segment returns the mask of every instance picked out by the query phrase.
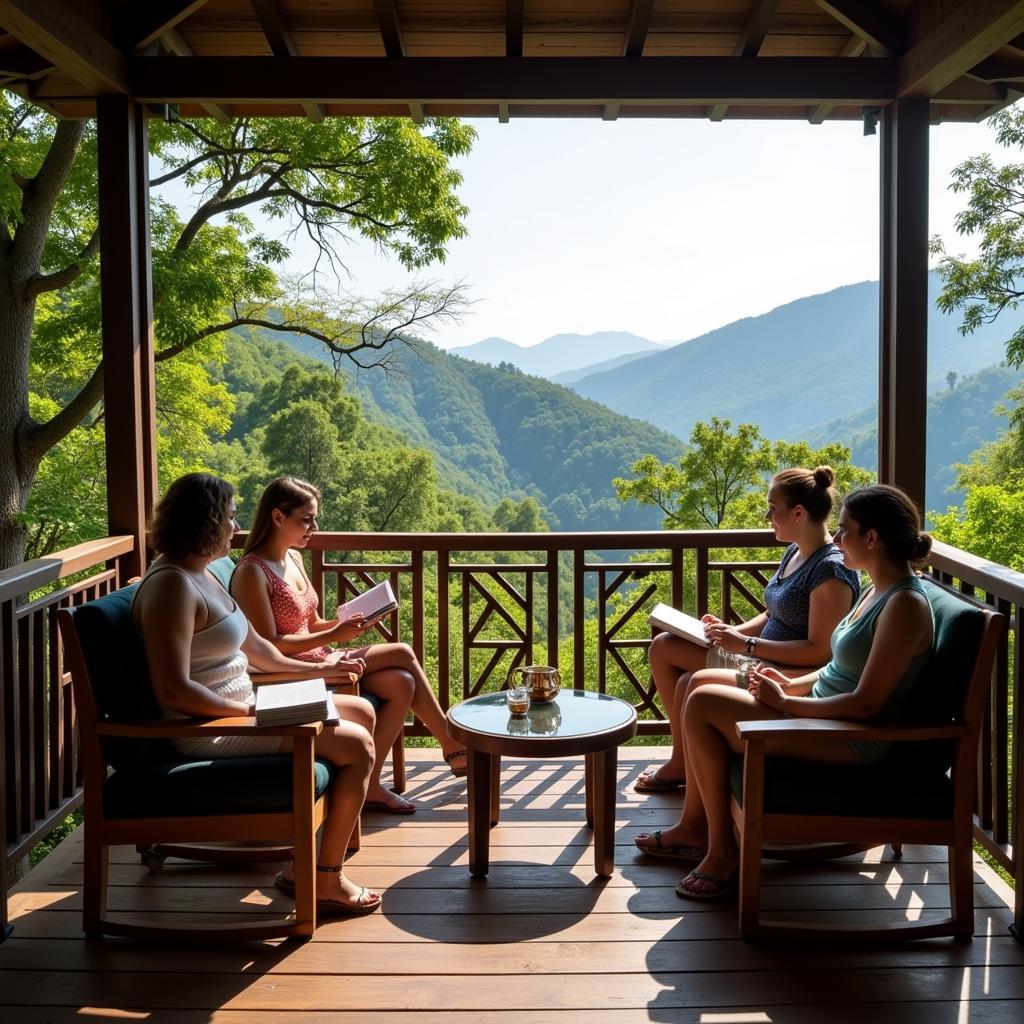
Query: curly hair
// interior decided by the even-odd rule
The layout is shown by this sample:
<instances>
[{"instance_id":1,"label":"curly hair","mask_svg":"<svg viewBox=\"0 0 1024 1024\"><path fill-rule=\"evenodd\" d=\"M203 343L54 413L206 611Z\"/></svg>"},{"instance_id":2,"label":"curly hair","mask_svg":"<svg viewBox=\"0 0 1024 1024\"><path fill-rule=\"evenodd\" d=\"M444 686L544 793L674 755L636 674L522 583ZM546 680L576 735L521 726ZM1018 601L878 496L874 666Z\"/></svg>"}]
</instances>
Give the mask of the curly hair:
<instances>
[{"instance_id":1,"label":"curly hair","mask_svg":"<svg viewBox=\"0 0 1024 1024\"><path fill-rule=\"evenodd\" d=\"M805 468L796 467L780 471L772 478L771 485L781 490L786 502L790 507L799 505L805 508L812 522L824 522L832 512L834 497L833 486L835 479L834 470L829 466L818 466L813 471Z\"/></svg>"},{"instance_id":2,"label":"curly hair","mask_svg":"<svg viewBox=\"0 0 1024 1024\"><path fill-rule=\"evenodd\" d=\"M314 485L293 476L281 476L269 482L261 495L244 548L246 554L264 544L274 529L272 513L276 508L288 515L296 509L314 500L320 503L321 493Z\"/></svg>"},{"instance_id":3,"label":"curly hair","mask_svg":"<svg viewBox=\"0 0 1024 1024\"><path fill-rule=\"evenodd\" d=\"M921 519L918 509L910 497L899 488L884 483L852 491L845 499L844 506L859 528L860 535L873 528L890 557L896 561L922 562L931 550L932 538L921 530Z\"/></svg>"},{"instance_id":4,"label":"curly hair","mask_svg":"<svg viewBox=\"0 0 1024 1024\"><path fill-rule=\"evenodd\" d=\"M236 491L230 483L216 476L203 473L192 473L182 476L173 482L157 505L150 524L149 537L151 546L159 553L176 560L193 556L207 556L215 554L220 550L230 529L230 505Z\"/></svg>"}]
</instances>

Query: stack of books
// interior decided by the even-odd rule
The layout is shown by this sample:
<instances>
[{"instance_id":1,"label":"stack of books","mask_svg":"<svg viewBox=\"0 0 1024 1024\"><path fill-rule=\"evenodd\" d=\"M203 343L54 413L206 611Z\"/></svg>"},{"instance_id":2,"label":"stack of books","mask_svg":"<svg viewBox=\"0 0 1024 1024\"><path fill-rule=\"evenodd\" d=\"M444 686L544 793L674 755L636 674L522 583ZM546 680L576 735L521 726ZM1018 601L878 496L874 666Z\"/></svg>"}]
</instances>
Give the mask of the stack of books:
<instances>
[{"instance_id":1,"label":"stack of books","mask_svg":"<svg viewBox=\"0 0 1024 1024\"><path fill-rule=\"evenodd\" d=\"M260 685L256 690L256 721L258 726L282 726L321 722L338 722L338 717L334 702L322 677L291 682Z\"/></svg>"}]
</instances>

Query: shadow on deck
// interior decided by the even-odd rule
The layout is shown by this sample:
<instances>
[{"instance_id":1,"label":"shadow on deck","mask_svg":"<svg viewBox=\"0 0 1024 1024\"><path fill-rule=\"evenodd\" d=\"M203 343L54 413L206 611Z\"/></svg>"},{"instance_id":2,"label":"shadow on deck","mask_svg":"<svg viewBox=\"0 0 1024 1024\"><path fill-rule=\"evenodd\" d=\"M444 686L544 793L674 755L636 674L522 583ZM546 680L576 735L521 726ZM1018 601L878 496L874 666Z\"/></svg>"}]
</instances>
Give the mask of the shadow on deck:
<instances>
[{"instance_id":1,"label":"shadow on deck","mask_svg":"<svg viewBox=\"0 0 1024 1024\"><path fill-rule=\"evenodd\" d=\"M383 914L324 923L308 944L156 945L112 938L90 943L81 938L81 836L77 832L15 888L10 903L15 933L0 949L0 1019L7 1021L149 1020L179 1024L351 1021L490 1024L513 1020L521 1024L612 1024L653 1021L711 1024L811 1024L866 1020L907 1024L1011 1023L1024 1019L1024 949L1008 935L1010 891L980 862L976 872L976 939L968 945L941 939L867 951L748 945L737 938L735 904L684 904L672 892L682 868L641 858L631 843L635 834L676 820L680 795L637 796L630 784L648 764L663 759L664 748L621 749L615 876L595 879L589 833L584 824L583 762L507 760L502 767L502 823L493 831L490 876L472 881L467 868L465 781L453 779L435 750L408 750L408 796L419 801L419 813L405 820L376 813L364 818L363 849L350 860L349 874L360 883L387 891ZM948 907L944 850L909 846L898 863L881 847L852 859L808 865L766 864L764 905L793 917L859 920L927 915ZM110 907L126 915L160 915L180 921L236 920L239 914L261 915L286 900L273 887L268 866L229 869L169 860L162 873L148 874L133 850L121 848L112 853Z\"/></svg>"}]
</instances>

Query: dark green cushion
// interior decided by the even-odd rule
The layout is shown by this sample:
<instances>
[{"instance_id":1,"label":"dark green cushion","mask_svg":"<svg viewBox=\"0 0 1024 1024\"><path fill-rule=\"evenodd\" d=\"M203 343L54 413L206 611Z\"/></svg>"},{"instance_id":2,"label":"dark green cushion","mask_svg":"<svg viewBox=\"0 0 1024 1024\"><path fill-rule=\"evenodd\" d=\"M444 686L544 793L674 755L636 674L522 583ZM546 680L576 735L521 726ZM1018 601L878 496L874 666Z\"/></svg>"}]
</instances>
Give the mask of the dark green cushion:
<instances>
[{"instance_id":1,"label":"dark green cushion","mask_svg":"<svg viewBox=\"0 0 1024 1024\"><path fill-rule=\"evenodd\" d=\"M286 813L292 810L292 757L285 755L272 755L169 762L153 766L143 771L117 771L104 784L104 808L107 818L122 818L229 815L253 813ZM314 765L314 789L317 797L325 792L333 779L335 770L328 762L317 760Z\"/></svg>"}]
</instances>

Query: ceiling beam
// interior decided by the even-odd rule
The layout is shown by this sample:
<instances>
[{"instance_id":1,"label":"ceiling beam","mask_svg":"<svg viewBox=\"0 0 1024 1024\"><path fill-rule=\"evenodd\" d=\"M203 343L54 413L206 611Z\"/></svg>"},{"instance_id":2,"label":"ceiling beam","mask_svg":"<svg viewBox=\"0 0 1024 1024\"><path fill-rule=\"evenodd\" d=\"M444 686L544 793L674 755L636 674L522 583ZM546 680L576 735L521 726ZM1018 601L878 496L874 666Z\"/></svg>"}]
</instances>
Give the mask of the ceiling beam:
<instances>
[{"instance_id":1,"label":"ceiling beam","mask_svg":"<svg viewBox=\"0 0 1024 1024\"><path fill-rule=\"evenodd\" d=\"M654 4L654 0L633 0L623 46L622 56L627 57L641 57L644 47Z\"/></svg>"},{"instance_id":2,"label":"ceiling beam","mask_svg":"<svg viewBox=\"0 0 1024 1024\"><path fill-rule=\"evenodd\" d=\"M785 104L815 105L826 102L882 106L894 97L897 61L886 58L856 61L839 58L774 58L769 60L705 57L672 57L625 61L620 58L344 58L322 57L270 58L238 57L129 57L128 62L132 94L143 102L259 102L275 104L302 102L402 102L561 103L662 102Z\"/></svg>"},{"instance_id":3,"label":"ceiling beam","mask_svg":"<svg viewBox=\"0 0 1024 1024\"><path fill-rule=\"evenodd\" d=\"M137 4L128 11L118 11L113 24L114 39L120 50L129 51L144 47L156 41L206 4L208 0L149 0L144 4Z\"/></svg>"},{"instance_id":4,"label":"ceiling beam","mask_svg":"<svg viewBox=\"0 0 1024 1024\"><path fill-rule=\"evenodd\" d=\"M170 29L162 36L160 41L167 51L178 57L191 57L195 55L187 42L176 29ZM200 104L208 114L220 123L226 123L233 119L233 114L229 106L210 103Z\"/></svg>"},{"instance_id":5,"label":"ceiling beam","mask_svg":"<svg viewBox=\"0 0 1024 1024\"><path fill-rule=\"evenodd\" d=\"M522 57L523 53L524 19L523 0L506 0L505 9L505 15L506 57Z\"/></svg>"},{"instance_id":6,"label":"ceiling beam","mask_svg":"<svg viewBox=\"0 0 1024 1024\"><path fill-rule=\"evenodd\" d=\"M1011 81L1024 81L1024 53L1015 48L1003 47L991 56L986 58L970 69L971 76L986 82Z\"/></svg>"},{"instance_id":7,"label":"ceiling beam","mask_svg":"<svg viewBox=\"0 0 1024 1024\"><path fill-rule=\"evenodd\" d=\"M903 54L907 47L907 32L903 18L884 7L876 0L815 0L817 5L879 53L886 56L897 56Z\"/></svg>"},{"instance_id":8,"label":"ceiling beam","mask_svg":"<svg viewBox=\"0 0 1024 1024\"><path fill-rule=\"evenodd\" d=\"M386 55L390 57L404 57L406 53L404 40L395 0L373 0L376 16Z\"/></svg>"},{"instance_id":9,"label":"ceiling beam","mask_svg":"<svg viewBox=\"0 0 1024 1024\"><path fill-rule=\"evenodd\" d=\"M65 72L95 95L128 92L123 54L115 46L61 0L0 0L0 25L21 42Z\"/></svg>"},{"instance_id":10,"label":"ceiling beam","mask_svg":"<svg viewBox=\"0 0 1024 1024\"><path fill-rule=\"evenodd\" d=\"M1024 0L965 0L932 31L899 60L898 88L900 97L932 97L1024 31Z\"/></svg>"},{"instance_id":11,"label":"ceiling beam","mask_svg":"<svg viewBox=\"0 0 1024 1024\"><path fill-rule=\"evenodd\" d=\"M932 98L935 102L970 105L981 105L990 107L1004 103L1007 98L1006 86L980 81L972 76L964 76L943 89Z\"/></svg>"},{"instance_id":12,"label":"ceiling beam","mask_svg":"<svg viewBox=\"0 0 1024 1024\"><path fill-rule=\"evenodd\" d=\"M279 58L298 58L298 51L291 33L276 0L249 0L264 33L272 53ZM302 102L303 110L309 120L315 123L321 123L326 116L326 111L322 104L314 102Z\"/></svg>"},{"instance_id":13,"label":"ceiling beam","mask_svg":"<svg viewBox=\"0 0 1024 1024\"><path fill-rule=\"evenodd\" d=\"M6 78L30 79L53 70L53 64L48 60L27 47L18 44L15 49L4 49L0 54L0 75Z\"/></svg>"},{"instance_id":14,"label":"ceiling beam","mask_svg":"<svg viewBox=\"0 0 1024 1024\"><path fill-rule=\"evenodd\" d=\"M756 0L741 31L733 52L734 57L756 57L763 42L778 5L778 0ZM708 114L711 121L723 121L728 105L719 104L712 107Z\"/></svg>"},{"instance_id":15,"label":"ceiling beam","mask_svg":"<svg viewBox=\"0 0 1024 1024\"><path fill-rule=\"evenodd\" d=\"M867 42L858 36L852 36L841 50L838 56L845 59L861 57L868 48ZM822 124L834 108L834 104L822 104L813 108L808 114L808 121L812 124Z\"/></svg>"}]
</instances>

